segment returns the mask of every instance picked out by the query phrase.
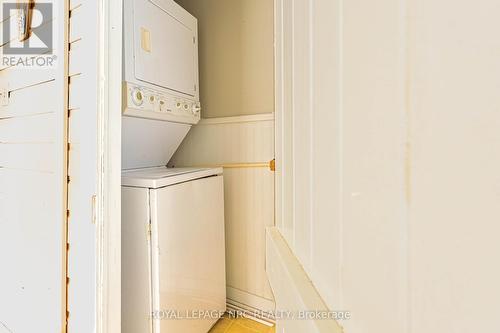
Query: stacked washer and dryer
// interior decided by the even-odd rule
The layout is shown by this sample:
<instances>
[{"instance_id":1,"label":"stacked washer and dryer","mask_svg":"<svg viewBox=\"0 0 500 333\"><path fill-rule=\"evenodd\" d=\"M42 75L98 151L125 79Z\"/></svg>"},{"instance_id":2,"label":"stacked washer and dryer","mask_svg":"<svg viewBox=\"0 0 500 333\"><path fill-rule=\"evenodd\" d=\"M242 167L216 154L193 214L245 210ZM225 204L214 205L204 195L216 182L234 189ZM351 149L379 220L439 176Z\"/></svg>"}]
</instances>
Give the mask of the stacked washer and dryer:
<instances>
[{"instance_id":1,"label":"stacked washer and dryer","mask_svg":"<svg viewBox=\"0 0 500 333\"><path fill-rule=\"evenodd\" d=\"M122 285L122 333L206 333L217 320L215 314L224 312L226 307L224 214L222 169L167 168L166 165L192 126L200 121L197 20L172 0L124 0L124 66L122 136Z\"/></svg>"}]
</instances>

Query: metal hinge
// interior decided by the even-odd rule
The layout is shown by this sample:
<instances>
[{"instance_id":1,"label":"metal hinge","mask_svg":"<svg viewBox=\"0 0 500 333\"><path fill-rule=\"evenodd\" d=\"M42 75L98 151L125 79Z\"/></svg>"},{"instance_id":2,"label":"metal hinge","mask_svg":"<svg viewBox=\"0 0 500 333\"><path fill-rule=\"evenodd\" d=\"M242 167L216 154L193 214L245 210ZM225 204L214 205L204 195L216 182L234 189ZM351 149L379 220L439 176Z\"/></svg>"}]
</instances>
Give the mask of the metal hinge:
<instances>
[{"instance_id":1,"label":"metal hinge","mask_svg":"<svg viewBox=\"0 0 500 333\"><path fill-rule=\"evenodd\" d=\"M97 206L96 195L93 195L92 198L92 223L95 224L96 224L97 216Z\"/></svg>"},{"instance_id":2,"label":"metal hinge","mask_svg":"<svg viewBox=\"0 0 500 333\"><path fill-rule=\"evenodd\" d=\"M7 88L0 88L0 105L3 106L8 106L9 102L9 93Z\"/></svg>"}]
</instances>

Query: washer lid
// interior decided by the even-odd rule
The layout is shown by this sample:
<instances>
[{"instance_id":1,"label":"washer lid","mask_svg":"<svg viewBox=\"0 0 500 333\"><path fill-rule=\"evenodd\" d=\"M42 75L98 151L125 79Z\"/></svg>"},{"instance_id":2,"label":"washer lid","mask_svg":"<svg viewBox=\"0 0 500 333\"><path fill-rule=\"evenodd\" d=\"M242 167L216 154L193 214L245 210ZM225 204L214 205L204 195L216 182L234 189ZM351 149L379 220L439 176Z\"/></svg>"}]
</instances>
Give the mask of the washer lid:
<instances>
[{"instance_id":1,"label":"washer lid","mask_svg":"<svg viewBox=\"0 0 500 333\"><path fill-rule=\"evenodd\" d=\"M154 189L202 178L222 174L223 172L222 168L175 168L157 167L155 168L149 168L126 171L122 172L122 186L138 187L145 188L150 188Z\"/></svg>"}]
</instances>

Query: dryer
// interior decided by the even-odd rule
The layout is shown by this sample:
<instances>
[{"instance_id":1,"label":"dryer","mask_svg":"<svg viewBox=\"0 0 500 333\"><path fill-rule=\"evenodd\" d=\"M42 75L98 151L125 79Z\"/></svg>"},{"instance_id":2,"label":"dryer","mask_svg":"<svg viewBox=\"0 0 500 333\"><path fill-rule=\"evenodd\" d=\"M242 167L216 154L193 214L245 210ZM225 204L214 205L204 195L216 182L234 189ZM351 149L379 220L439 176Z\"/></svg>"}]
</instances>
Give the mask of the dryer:
<instances>
[{"instance_id":1,"label":"dryer","mask_svg":"<svg viewBox=\"0 0 500 333\"><path fill-rule=\"evenodd\" d=\"M200 119L201 107L199 97L197 19L172 0L124 0L124 7L123 123L122 134L123 140L122 159L123 169L158 166L166 164L187 134L192 125L197 124Z\"/></svg>"}]
</instances>

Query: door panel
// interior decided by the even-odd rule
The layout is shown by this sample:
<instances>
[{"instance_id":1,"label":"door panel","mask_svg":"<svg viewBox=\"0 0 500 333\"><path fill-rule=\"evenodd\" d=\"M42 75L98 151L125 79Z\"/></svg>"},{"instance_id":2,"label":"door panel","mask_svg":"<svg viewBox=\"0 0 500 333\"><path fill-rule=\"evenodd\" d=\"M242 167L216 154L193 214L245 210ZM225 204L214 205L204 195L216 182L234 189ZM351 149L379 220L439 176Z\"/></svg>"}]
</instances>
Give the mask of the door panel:
<instances>
[{"instance_id":1,"label":"door panel","mask_svg":"<svg viewBox=\"0 0 500 333\"><path fill-rule=\"evenodd\" d=\"M135 74L137 79L185 94L195 96L197 51L196 46L196 21L189 26L181 23L180 18L176 17L164 7L162 8L150 1L136 0L134 4L134 41L135 63Z\"/></svg>"},{"instance_id":2,"label":"door panel","mask_svg":"<svg viewBox=\"0 0 500 333\"><path fill-rule=\"evenodd\" d=\"M0 88L8 95L0 107L0 304L0 332L65 332L67 316L67 256L67 160L68 149L67 136L67 68L65 60L67 55L66 37L69 10L67 1L52 1L52 19L43 23L43 29L53 28L53 47L51 51L57 61L53 68L29 68L17 66L0 68ZM7 44L0 46L0 54L4 53Z\"/></svg>"}]
</instances>

